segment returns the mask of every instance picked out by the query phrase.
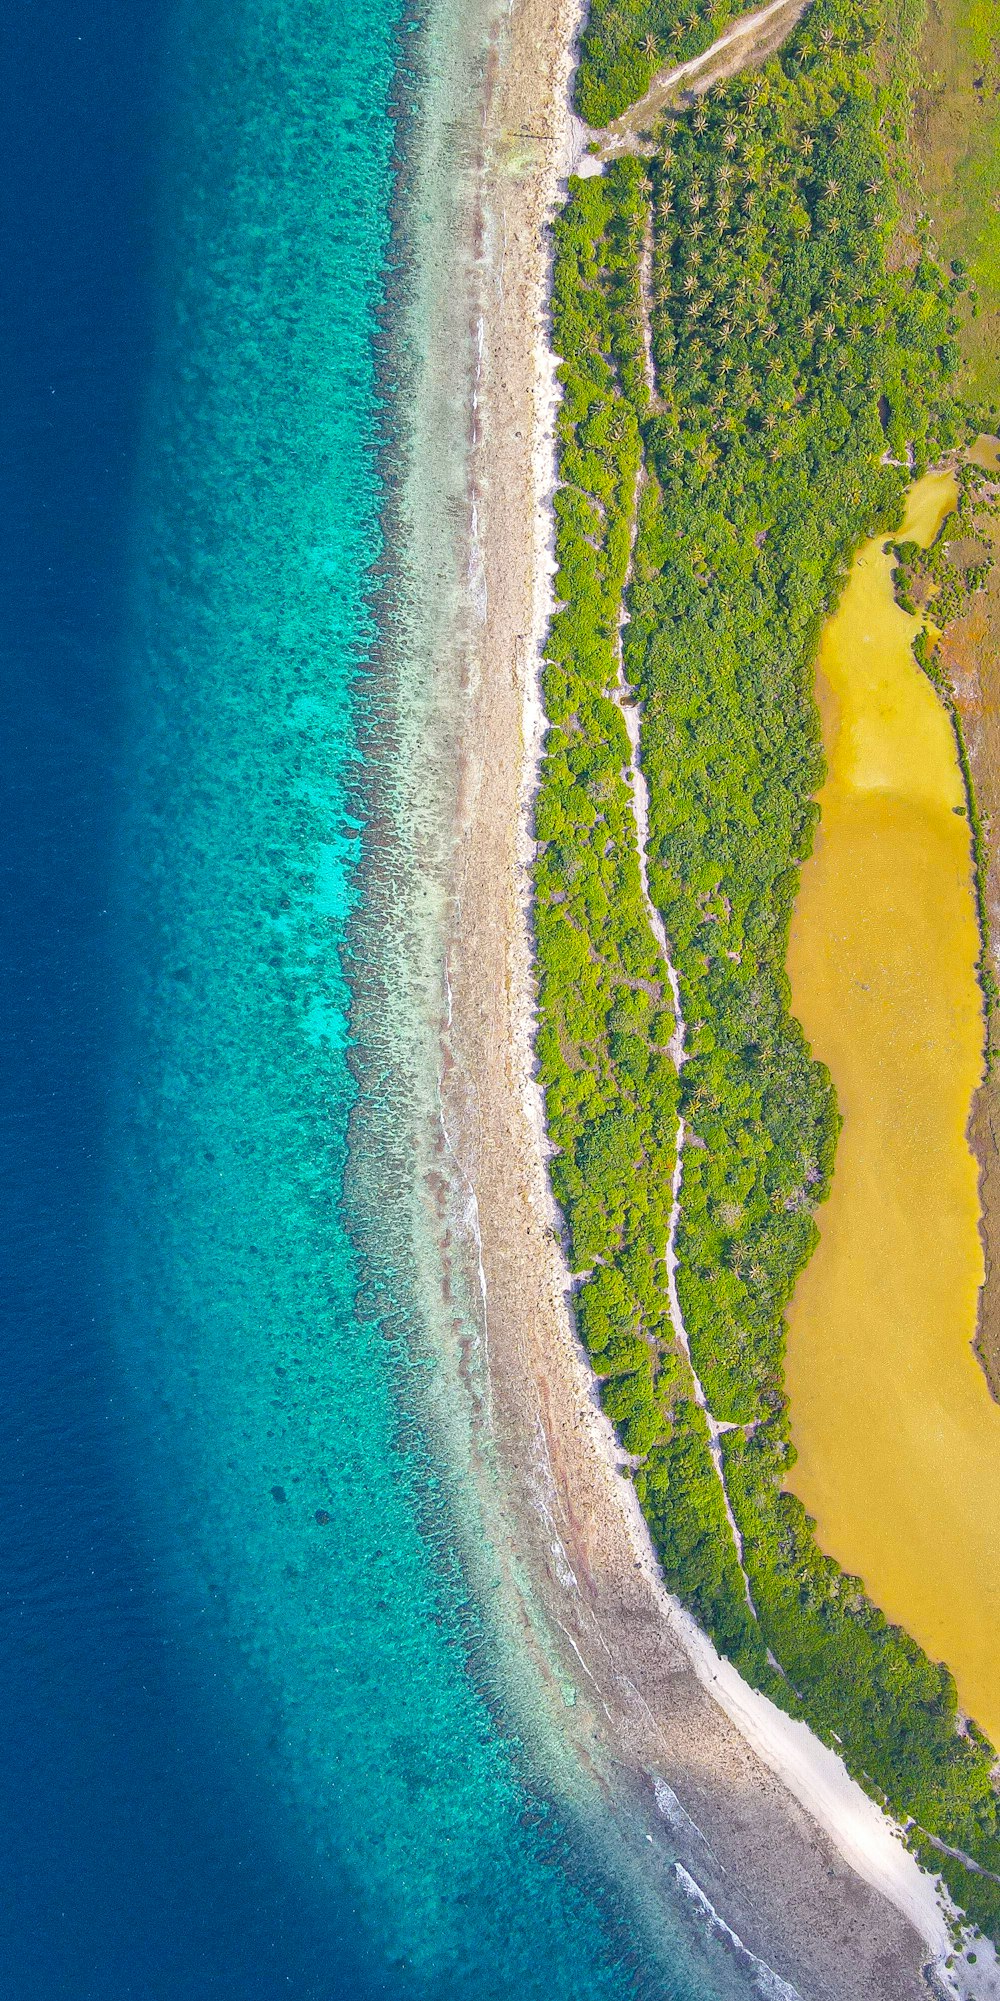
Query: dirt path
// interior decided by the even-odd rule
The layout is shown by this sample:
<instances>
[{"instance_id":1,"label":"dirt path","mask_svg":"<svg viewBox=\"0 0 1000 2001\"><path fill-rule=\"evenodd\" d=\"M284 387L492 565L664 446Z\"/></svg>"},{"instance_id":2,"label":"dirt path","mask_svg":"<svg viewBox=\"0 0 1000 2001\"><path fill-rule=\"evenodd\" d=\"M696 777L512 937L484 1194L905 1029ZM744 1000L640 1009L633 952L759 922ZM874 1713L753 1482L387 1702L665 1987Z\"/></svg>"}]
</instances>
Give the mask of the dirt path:
<instances>
[{"instance_id":1,"label":"dirt path","mask_svg":"<svg viewBox=\"0 0 1000 2001\"><path fill-rule=\"evenodd\" d=\"M636 827L638 864L642 894L650 926L664 962L674 1006L675 1028L669 1052L679 1072L686 1057L686 1025L682 1010L679 978L671 954L661 914L653 903L649 887L647 851L648 833L648 789L641 765L641 737L642 707L625 674L621 642L619 638L617 685L608 691L625 722L630 749L627 772ZM685 1120L678 1118L675 1161L671 1184L671 1208L667 1246L665 1255L671 1323L690 1370L695 1399L704 1414L708 1426L711 1453L736 1551L750 1613L756 1618L756 1610L745 1565L742 1538L728 1495L720 1441L723 1434L736 1427L715 1418L694 1363L677 1287L678 1254L677 1249L686 1131Z\"/></svg>"},{"instance_id":2,"label":"dirt path","mask_svg":"<svg viewBox=\"0 0 1000 2001\"><path fill-rule=\"evenodd\" d=\"M709 49L679 65L659 72L642 98L600 132L588 134L600 149L591 158L602 163L621 154L640 150L651 141L650 129L655 120L682 95L702 95L717 83L747 67L765 60L783 43L809 4L809 0L769 0L768 6L736 19Z\"/></svg>"}]
</instances>

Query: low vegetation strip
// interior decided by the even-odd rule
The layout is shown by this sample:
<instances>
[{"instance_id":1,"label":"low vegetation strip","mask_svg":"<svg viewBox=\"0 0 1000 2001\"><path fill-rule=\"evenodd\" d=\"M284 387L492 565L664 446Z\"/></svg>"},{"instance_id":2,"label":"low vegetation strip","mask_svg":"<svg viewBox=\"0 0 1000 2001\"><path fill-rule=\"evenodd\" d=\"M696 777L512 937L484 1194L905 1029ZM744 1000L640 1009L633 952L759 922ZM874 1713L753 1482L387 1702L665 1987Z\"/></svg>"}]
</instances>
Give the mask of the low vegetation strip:
<instances>
[{"instance_id":1,"label":"low vegetation strip","mask_svg":"<svg viewBox=\"0 0 1000 2001\"><path fill-rule=\"evenodd\" d=\"M858 543L899 523L908 476L963 440L970 426L951 394L956 291L922 244L909 264L894 261L895 194L910 86L904 45L880 82L881 4L815 0L788 46L753 76L724 83L697 109L662 124L652 159L617 159L601 177L575 182L556 226L554 333L561 374L556 597L543 685L549 726L537 810L536 911L540 1017L538 1052L581 1331L627 1454L668 1582L748 1679L837 1745L853 1773L900 1818L965 1910L1000 1937L1000 1821L990 1745L957 1710L954 1683L818 1549L808 1515L783 1484L793 1460L783 1380L784 1308L816 1237L813 1209L829 1187L839 1123L831 1084L789 1013L785 956L799 866L811 843L823 759L811 675L818 638ZM584 42L578 106L586 117L649 81L627 67L639 33L657 36L676 8L594 6ZM620 658L629 691L643 704L641 763L649 794L648 881L679 980L688 1054L679 1077L669 1055L674 1024L666 966L642 900L624 718L615 700ZM679 1109L683 1114L676 1281L693 1364L720 1432L723 1484L713 1463L708 1421L669 1311L667 1256ZM646 329L641 274L651 212L654 247Z\"/></svg>"},{"instance_id":2,"label":"low vegetation strip","mask_svg":"<svg viewBox=\"0 0 1000 2001\"><path fill-rule=\"evenodd\" d=\"M986 1063L991 1070L996 1062L996 1015L1000 994L992 963L990 918L986 890L988 863L985 832L978 807L965 735L951 680L941 658L940 633L967 610L974 594L983 588L995 561L988 535L1000 512L996 481L974 463L958 468L959 493L956 507L928 550L912 542L894 543L894 594L900 607L912 615L926 613L926 621L914 642L913 653L949 712L966 794L973 850L974 884L980 940L978 975L986 1020Z\"/></svg>"}]
</instances>

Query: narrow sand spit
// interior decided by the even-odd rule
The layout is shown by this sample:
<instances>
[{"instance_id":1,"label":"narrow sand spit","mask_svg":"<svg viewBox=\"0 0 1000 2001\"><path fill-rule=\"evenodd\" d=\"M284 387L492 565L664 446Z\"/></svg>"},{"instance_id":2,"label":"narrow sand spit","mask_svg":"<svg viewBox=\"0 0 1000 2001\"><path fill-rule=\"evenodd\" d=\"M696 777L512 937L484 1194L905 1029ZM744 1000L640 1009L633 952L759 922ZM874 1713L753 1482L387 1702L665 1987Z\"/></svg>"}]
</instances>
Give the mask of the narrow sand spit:
<instances>
[{"instance_id":1,"label":"narrow sand spit","mask_svg":"<svg viewBox=\"0 0 1000 2001\"><path fill-rule=\"evenodd\" d=\"M490 1463L491 1530L520 1607L520 1639L563 1703L561 1727L600 1782L638 1804L654 1841L668 1842L694 1906L706 1899L749 1963L771 1969L805 2001L912 2001L929 1993L924 1967L949 1949L937 1896L886 1820L849 1779L836 1756L746 1686L662 1588L647 1534L569 1317L567 1280L548 1183L540 1099L533 1079L529 885L531 802L543 725L538 696L539 650L550 607L555 372L547 344L548 225L558 201L572 146L568 91L578 0L512 0L487 65L486 139L475 234L476 409L472 449L471 573L477 577L477 617L470 627L461 806L455 855L448 1017L442 1031L442 1114L466 1223L470 1294L488 1311L488 1385L480 1415L482 1459ZM938 1972L934 1992L1000 1994L992 1954L982 1954L955 1987Z\"/></svg>"}]
</instances>

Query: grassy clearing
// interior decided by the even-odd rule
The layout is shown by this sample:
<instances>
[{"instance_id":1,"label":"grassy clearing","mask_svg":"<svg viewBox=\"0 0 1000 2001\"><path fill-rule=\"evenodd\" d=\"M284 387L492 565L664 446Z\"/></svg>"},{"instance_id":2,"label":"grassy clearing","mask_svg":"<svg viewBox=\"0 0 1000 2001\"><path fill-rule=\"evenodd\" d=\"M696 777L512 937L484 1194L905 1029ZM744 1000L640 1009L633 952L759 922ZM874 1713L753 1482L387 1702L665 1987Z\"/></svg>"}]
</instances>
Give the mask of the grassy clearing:
<instances>
[{"instance_id":1,"label":"grassy clearing","mask_svg":"<svg viewBox=\"0 0 1000 2001\"><path fill-rule=\"evenodd\" d=\"M980 410L984 429L995 431L1000 414L1000 20L994 0L931 0L920 52L920 80L914 104L913 145L921 206L930 216L942 257L962 267L969 282L959 339L963 360L963 385Z\"/></svg>"}]
</instances>

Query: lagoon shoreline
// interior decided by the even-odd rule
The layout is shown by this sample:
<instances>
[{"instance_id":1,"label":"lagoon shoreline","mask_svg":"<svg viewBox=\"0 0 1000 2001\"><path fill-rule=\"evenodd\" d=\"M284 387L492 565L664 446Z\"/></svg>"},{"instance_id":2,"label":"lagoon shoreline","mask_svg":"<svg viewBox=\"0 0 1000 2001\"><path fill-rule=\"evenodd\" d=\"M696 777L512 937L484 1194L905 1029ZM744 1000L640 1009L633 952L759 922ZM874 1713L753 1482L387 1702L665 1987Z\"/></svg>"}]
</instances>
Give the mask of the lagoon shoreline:
<instances>
[{"instance_id":1,"label":"lagoon shoreline","mask_svg":"<svg viewBox=\"0 0 1000 2001\"><path fill-rule=\"evenodd\" d=\"M554 364L548 348L548 228L580 138L568 106L577 0L514 0L486 63L483 156L476 184L470 312L476 355L467 541L482 610L465 628L464 706L440 1076L442 1122L432 1172L452 1178L451 1216L463 1215L468 1297L481 1296L483 1381L477 1394L473 1453L519 1631L578 1755L605 1788L626 1794L651 1843L683 1866L751 1955L808 2001L907 2001L930 1991L924 1968L948 1949L934 1888L829 1750L745 1686L663 1590L644 1523L572 1324L533 1058L530 929L531 805L543 728L538 689L540 650L550 609Z\"/></svg>"}]
</instances>

